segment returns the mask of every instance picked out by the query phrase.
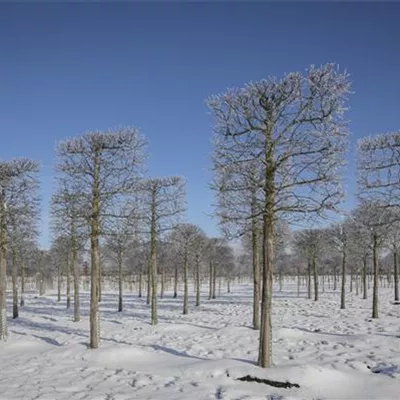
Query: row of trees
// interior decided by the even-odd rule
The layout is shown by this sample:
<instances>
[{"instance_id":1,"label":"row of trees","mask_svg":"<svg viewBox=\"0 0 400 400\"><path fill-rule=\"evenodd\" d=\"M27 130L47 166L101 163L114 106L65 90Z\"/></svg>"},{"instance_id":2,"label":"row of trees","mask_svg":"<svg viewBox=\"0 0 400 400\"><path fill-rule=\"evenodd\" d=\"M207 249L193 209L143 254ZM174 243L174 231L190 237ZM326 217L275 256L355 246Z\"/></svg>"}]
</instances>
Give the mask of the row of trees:
<instances>
[{"instance_id":1,"label":"row of trees","mask_svg":"<svg viewBox=\"0 0 400 400\"><path fill-rule=\"evenodd\" d=\"M216 200L215 214L225 239L241 237L251 259L253 282L253 326L260 330L259 365L266 368L272 365L272 337L271 314L273 274L280 276L287 272L308 276L308 292L311 297L313 275L314 299L318 300L319 264L326 270L330 264L335 277L340 264L342 280L341 307L345 307L347 265L355 266L362 262L364 293L368 259L372 259L374 276L373 317L378 317L379 256L390 244L394 257L394 285L398 298L397 249L400 157L398 153L400 133L360 139L357 149L358 167L359 204L353 212L344 213L339 207L344 197L342 185L348 134L347 122L343 119L350 87L347 73L340 73L334 64L318 67L311 66L305 73L290 73L279 79L272 77L210 98L207 102L214 119L213 188ZM71 288L73 283L75 321L80 320L79 299L79 266L87 259L90 263L90 347L98 348L100 333L99 301L101 297L102 248L117 266L119 289L119 311L123 308L123 266L130 262L139 275L139 294L142 294L142 276L147 275L147 300L150 305L152 325L157 323L157 295L163 296L168 262L159 262L164 247L175 248L175 283L181 267L184 283L183 312L188 313L188 275L195 275L197 303L199 302L200 278L207 262L211 298L215 294L215 284L218 268L216 259L225 260L224 274L229 277L234 261L231 248L222 239L208 239L198 226L182 223L185 207L185 181L179 177L147 178L145 174L146 142L136 128L126 127L108 132L92 132L61 142L57 149L56 174L57 187L52 198L52 220L53 243L51 251L61 281L62 265L67 272L67 307L71 304ZM0 335L7 336L5 302L6 249L12 248L11 243L21 243L24 250L15 251L23 260L36 232L37 201L30 202L37 189L37 164L25 161L0 164L1 268L0 304L1 316ZM339 212L340 222L327 228L314 228ZM39 274L44 282L45 253L39 252ZM306 225L306 230L291 232L290 225ZM19 226L14 234L12 226ZM245 263L245 254L239 261Z\"/></svg>"}]
</instances>

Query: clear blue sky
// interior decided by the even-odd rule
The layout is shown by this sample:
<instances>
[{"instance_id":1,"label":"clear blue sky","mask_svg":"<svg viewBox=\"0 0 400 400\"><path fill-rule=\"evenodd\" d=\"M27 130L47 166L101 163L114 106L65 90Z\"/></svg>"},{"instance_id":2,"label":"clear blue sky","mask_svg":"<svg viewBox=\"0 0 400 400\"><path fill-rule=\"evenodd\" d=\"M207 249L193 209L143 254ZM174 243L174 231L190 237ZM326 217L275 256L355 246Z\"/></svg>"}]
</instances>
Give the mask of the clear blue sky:
<instances>
[{"instance_id":1,"label":"clear blue sky","mask_svg":"<svg viewBox=\"0 0 400 400\"><path fill-rule=\"evenodd\" d=\"M188 219L201 226L211 235L217 234L217 228L207 214L211 212L212 195L207 186L210 180L211 120L204 103L205 97L248 81L305 68L310 64L320 64L333 61L350 72L355 93L351 99L351 122L352 140L371 133L400 129L400 26L399 22L400 4L288 3L281 4L271 3L147 3L39 4L0 4L0 111L1 159L24 156L39 160L43 166L41 175L43 206L41 245L47 246L50 240L47 225L48 202L51 194L54 147L57 141L93 129L104 129L118 125L137 125L150 140L150 175L184 175L188 177ZM354 202L354 150L350 151L348 176L349 208Z\"/></svg>"}]
</instances>

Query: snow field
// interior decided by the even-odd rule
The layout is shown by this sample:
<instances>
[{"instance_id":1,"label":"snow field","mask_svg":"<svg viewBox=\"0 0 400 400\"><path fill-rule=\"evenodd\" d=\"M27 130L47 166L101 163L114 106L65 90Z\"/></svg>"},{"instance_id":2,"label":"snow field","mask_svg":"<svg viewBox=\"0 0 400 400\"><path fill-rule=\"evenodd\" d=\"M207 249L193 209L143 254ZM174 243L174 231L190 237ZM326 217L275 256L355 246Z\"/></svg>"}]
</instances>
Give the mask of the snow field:
<instances>
[{"instance_id":1,"label":"snow field","mask_svg":"<svg viewBox=\"0 0 400 400\"><path fill-rule=\"evenodd\" d=\"M201 307L194 307L194 297L190 298L189 315L182 315L182 296L175 300L168 291L163 299L159 299L159 324L153 328L150 324L150 311L144 300L131 293L124 294L124 312L117 313L117 293L104 292L101 304L101 348L94 350L88 349L89 328L88 313L90 295L86 292L81 294L82 320L76 324L72 321L73 309L65 310L65 299L57 304L55 292L39 297L32 293L26 295L26 306L20 309L20 317L16 320L9 319L9 341L0 345L0 399L75 400L164 399L267 399L271 400L330 399L400 399L400 306L392 304L392 289L380 288L380 319L371 320L371 299L364 300L352 293L347 293L347 310L340 310L340 292L325 291L318 302L307 299L304 287L298 299L296 284L285 283L282 292L275 288L273 304L274 369L264 370L256 366L259 333L251 328L252 318L252 286L247 284L233 286L230 294L223 292L219 298L209 301L204 289ZM273 380L286 381L299 384L301 388L281 389L258 383L240 382L235 379L248 374Z\"/></svg>"}]
</instances>

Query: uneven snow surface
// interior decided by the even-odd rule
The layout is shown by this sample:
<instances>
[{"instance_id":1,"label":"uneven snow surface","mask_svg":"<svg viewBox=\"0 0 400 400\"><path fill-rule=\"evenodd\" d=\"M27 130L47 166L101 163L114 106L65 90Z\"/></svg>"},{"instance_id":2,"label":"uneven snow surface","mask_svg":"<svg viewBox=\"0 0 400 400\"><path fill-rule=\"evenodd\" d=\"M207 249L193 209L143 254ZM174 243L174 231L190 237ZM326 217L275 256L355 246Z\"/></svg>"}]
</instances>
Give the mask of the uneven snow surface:
<instances>
[{"instance_id":1,"label":"uneven snow surface","mask_svg":"<svg viewBox=\"0 0 400 400\"><path fill-rule=\"evenodd\" d=\"M170 292L159 303L159 324L153 328L149 323L149 309L145 301L130 293L124 294L124 312L117 313L117 294L104 292L101 304L101 344L98 350L88 350L89 323L88 318L88 293L81 294L82 320L77 323L72 322L73 310L65 310L65 299L58 304L54 292L38 298L34 293L26 295L26 306L20 309L20 317L16 320L9 319L9 341L0 343L0 400L23 399L57 400L100 399L108 400L129 399L242 399L292 400L297 399L400 399L400 305L392 305L392 289L380 288L380 319L371 320L371 299L364 300L354 294L347 294L347 310L340 310L340 293L329 290L322 294L318 303L307 299L304 290L298 299L295 284L286 283L281 292L275 289L273 305L274 369L263 370L255 366L258 346L258 332L251 329L252 313L252 287L247 284L233 286L231 294L223 293L216 300L207 301L205 291L201 307L195 307L191 296L190 315L182 316L182 298L173 299ZM248 374L273 380L288 381L299 384L301 388L281 389L259 383L240 382L234 379Z\"/></svg>"}]
</instances>

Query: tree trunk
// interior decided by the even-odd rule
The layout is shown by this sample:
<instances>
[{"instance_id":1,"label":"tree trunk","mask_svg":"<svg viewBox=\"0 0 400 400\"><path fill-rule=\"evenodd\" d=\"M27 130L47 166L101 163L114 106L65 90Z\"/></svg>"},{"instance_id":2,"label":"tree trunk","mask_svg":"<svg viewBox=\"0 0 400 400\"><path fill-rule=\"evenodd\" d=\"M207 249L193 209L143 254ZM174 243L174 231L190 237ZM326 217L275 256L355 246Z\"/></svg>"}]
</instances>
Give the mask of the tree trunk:
<instances>
[{"instance_id":1,"label":"tree trunk","mask_svg":"<svg viewBox=\"0 0 400 400\"><path fill-rule=\"evenodd\" d=\"M18 277L18 273L17 258L15 249L12 249L12 254L11 252L12 260L12 282L13 302L13 319L18 318L18 283L17 281Z\"/></svg>"},{"instance_id":2,"label":"tree trunk","mask_svg":"<svg viewBox=\"0 0 400 400\"><path fill-rule=\"evenodd\" d=\"M57 271L57 301L60 302L61 300L61 266L60 262L58 262Z\"/></svg>"},{"instance_id":3,"label":"tree trunk","mask_svg":"<svg viewBox=\"0 0 400 400\"><path fill-rule=\"evenodd\" d=\"M196 259L195 281L196 283L196 306L200 306L200 258L199 254L197 254Z\"/></svg>"},{"instance_id":4,"label":"tree trunk","mask_svg":"<svg viewBox=\"0 0 400 400\"><path fill-rule=\"evenodd\" d=\"M301 282L300 267L298 267L297 270L297 297L300 297L300 286Z\"/></svg>"},{"instance_id":5,"label":"tree trunk","mask_svg":"<svg viewBox=\"0 0 400 400\"><path fill-rule=\"evenodd\" d=\"M147 282L147 295L146 302L149 306L150 305L151 293L151 266L150 259L148 265Z\"/></svg>"},{"instance_id":6,"label":"tree trunk","mask_svg":"<svg viewBox=\"0 0 400 400\"><path fill-rule=\"evenodd\" d=\"M333 271L333 290L336 291L337 289L337 268L335 263Z\"/></svg>"},{"instance_id":7,"label":"tree trunk","mask_svg":"<svg viewBox=\"0 0 400 400\"><path fill-rule=\"evenodd\" d=\"M316 263L316 256L317 255L313 254L312 263L314 279L314 301L318 301L319 290L318 289L318 273Z\"/></svg>"},{"instance_id":8,"label":"tree trunk","mask_svg":"<svg viewBox=\"0 0 400 400\"><path fill-rule=\"evenodd\" d=\"M80 310L79 287L80 279L79 272L78 268L76 264L77 258L77 253L75 237L73 237L72 246L72 261L71 265L72 269L71 273L72 273L74 281L74 322L79 322L80 320Z\"/></svg>"},{"instance_id":9,"label":"tree trunk","mask_svg":"<svg viewBox=\"0 0 400 400\"><path fill-rule=\"evenodd\" d=\"M397 250L395 250L393 254L394 258L394 266L393 270L394 280L394 299L395 301L399 301L399 290L398 273L397 254Z\"/></svg>"},{"instance_id":10,"label":"tree trunk","mask_svg":"<svg viewBox=\"0 0 400 400\"><path fill-rule=\"evenodd\" d=\"M253 275L253 329L257 330L260 329L260 275L261 271L260 268L260 258L259 245L258 230L256 218L253 218L252 223L252 241Z\"/></svg>"},{"instance_id":11,"label":"tree trunk","mask_svg":"<svg viewBox=\"0 0 400 400\"><path fill-rule=\"evenodd\" d=\"M214 262L210 261L209 267L209 300L211 300L212 296L213 278L213 263Z\"/></svg>"},{"instance_id":12,"label":"tree trunk","mask_svg":"<svg viewBox=\"0 0 400 400\"><path fill-rule=\"evenodd\" d=\"M378 294L379 274L378 253L378 247L377 238L376 234L374 234L373 239L373 262L374 274L373 295L373 305L372 318L378 318Z\"/></svg>"},{"instance_id":13,"label":"tree trunk","mask_svg":"<svg viewBox=\"0 0 400 400\"><path fill-rule=\"evenodd\" d=\"M184 293L183 310L183 314L188 314L188 257L187 250L185 247L184 262Z\"/></svg>"},{"instance_id":14,"label":"tree trunk","mask_svg":"<svg viewBox=\"0 0 400 400\"><path fill-rule=\"evenodd\" d=\"M271 319L272 315L273 266L274 254L274 227L275 217L274 213L275 197L275 169L273 157L273 152L272 127L268 126L265 135L265 151L264 156L265 160L265 182L264 193L263 216L263 243L262 252L263 256L262 263L262 279L263 284L262 289L261 321L260 330L259 350L258 365L264 368L268 368L272 366L272 323Z\"/></svg>"},{"instance_id":15,"label":"tree trunk","mask_svg":"<svg viewBox=\"0 0 400 400\"><path fill-rule=\"evenodd\" d=\"M161 279L160 296L161 300L164 296L165 280L164 266L162 265L160 265Z\"/></svg>"},{"instance_id":16,"label":"tree trunk","mask_svg":"<svg viewBox=\"0 0 400 400\"><path fill-rule=\"evenodd\" d=\"M345 249L343 249L342 256L342 273L341 292L341 309L345 309L345 296L346 272L346 268L347 254Z\"/></svg>"},{"instance_id":17,"label":"tree trunk","mask_svg":"<svg viewBox=\"0 0 400 400\"><path fill-rule=\"evenodd\" d=\"M123 310L123 276L122 272L123 266L123 254L122 249L118 249L118 281L119 295L118 312L122 312Z\"/></svg>"},{"instance_id":18,"label":"tree trunk","mask_svg":"<svg viewBox=\"0 0 400 400\"><path fill-rule=\"evenodd\" d=\"M43 255L40 255L39 269L40 269L39 275L40 275L39 291L39 295L41 296L45 294L45 283L44 268L44 264Z\"/></svg>"},{"instance_id":19,"label":"tree trunk","mask_svg":"<svg viewBox=\"0 0 400 400\"><path fill-rule=\"evenodd\" d=\"M91 227L90 235L91 251L91 282L90 305L90 348L98 348L100 339L100 318L99 311L100 289L100 262L99 257L100 211L99 172L100 174L100 151L96 151L94 161L94 170L93 189Z\"/></svg>"},{"instance_id":20,"label":"tree trunk","mask_svg":"<svg viewBox=\"0 0 400 400\"><path fill-rule=\"evenodd\" d=\"M173 298L177 298L178 286L178 265L175 261L174 281L174 294Z\"/></svg>"},{"instance_id":21,"label":"tree trunk","mask_svg":"<svg viewBox=\"0 0 400 400\"><path fill-rule=\"evenodd\" d=\"M100 259L100 255L99 253L99 258L98 275L98 302L100 303L102 300L102 269Z\"/></svg>"},{"instance_id":22,"label":"tree trunk","mask_svg":"<svg viewBox=\"0 0 400 400\"><path fill-rule=\"evenodd\" d=\"M355 277L356 294L358 297L359 291L359 270L357 269Z\"/></svg>"},{"instance_id":23,"label":"tree trunk","mask_svg":"<svg viewBox=\"0 0 400 400\"><path fill-rule=\"evenodd\" d=\"M22 263L21 268L21 296L20 305L22 308L25 304L25 267L24 263Z\"/></svg>"},{"instance_id":24,"label":"tree trunk","mask_svg":"<svg viewBox=\"0 0 400 400\"><path fill-rule=\"evenodd\" d=\"M274 239L273 234L273 217L269 215L264 215L263 222L263 275L262 298L261 315L260 338L260 343L258 364L264 368L272 367L272 325L271 321L272 309L271 310L272 302L273 270Z\"/></svg>"},{"instance_id":25,"label":"tree trunk","mask_svg":"<svg viewBox=\"0 0 400 400\"><path fill-rule=\"evenodd\" d=\"M69 256L69 252L68 251L66 266L66 308L69 309L70 307L71 300L70 297L70 285L71 287L70 278L70 270L72 270L72 268L70 264Z\"/></svg>"},{"instance_id":26,"label":"tree trunk","mask_svg":"<svg viewBox=\"0 0 400 400\"><path fill-rule=\"evenodd\" d=\"M139 290L138 297L141 298L142 296L142 265L140 262L139 267Z\"/></svg>"},{"instance_id":27,"label":"tree trunk","mask_svg":"<svg viewBox=\"0 0 400 400\"><path fill-rule=\"evenodd\" d=\"M312 261L308 260L308 299L311 299L312 295L311 278L311 270L312 270L311 266L311 262Z\"/></svg>"},{"instance_id":28,"label":"tree trunk","mask_svg":"<svg viewBox=\"0 0 400 400\"><path fill-rule=\"evenodd\" d=\"M212 286L212 299L216 299L216 268L217 270L216 265L217 264L213 263L213 269Z\"/></svg>"},{"instance_id":29,"label":"tree trunk","mask_svg":"<svg viewBox=\"0 0 400 400\"><path fill-rule=\"evenodd\" d=\"M6 263L7 263L6 256L6 227L5 204L5 199L4 188L1 189L0 196L0 340L7 340L8 336L7 320L6 301L6 282L7 278Z\"/></svg>"},{"instance_id":30,"label":"tree trunk","mask_svg":"<svg viewBox=\"0 0 400 400\"><path fill-rule=\"evenodd\" d=\"M351 294L353 290L353 282L354 276L353 267L353 263L351 263L350 271L350 275L349 290Z\"/></svg>"},{"instance_id":31,"label":"tree trunk","mask_svg":"<svg viewBox=\"0 0 400 400\"><path fill-rule=\"evenodd\" d=\"M363 299L367 299L367 259L365 256L363 259Z\"/></svg>"},{"instance_id":32,"label":"tree trunk","mask_svg":"<svg viewBox=\"0 0 400 400\"><path fill-rule=\"evenodd\" d=\"M152 191L151 218L150 243L150 254L151 276L151 286L152 291L151 296L151 321L152 325L156 325L158 323L157 310L157 275L156 252L156 192L154 188Z\"/></svg>"}]
</instances>

